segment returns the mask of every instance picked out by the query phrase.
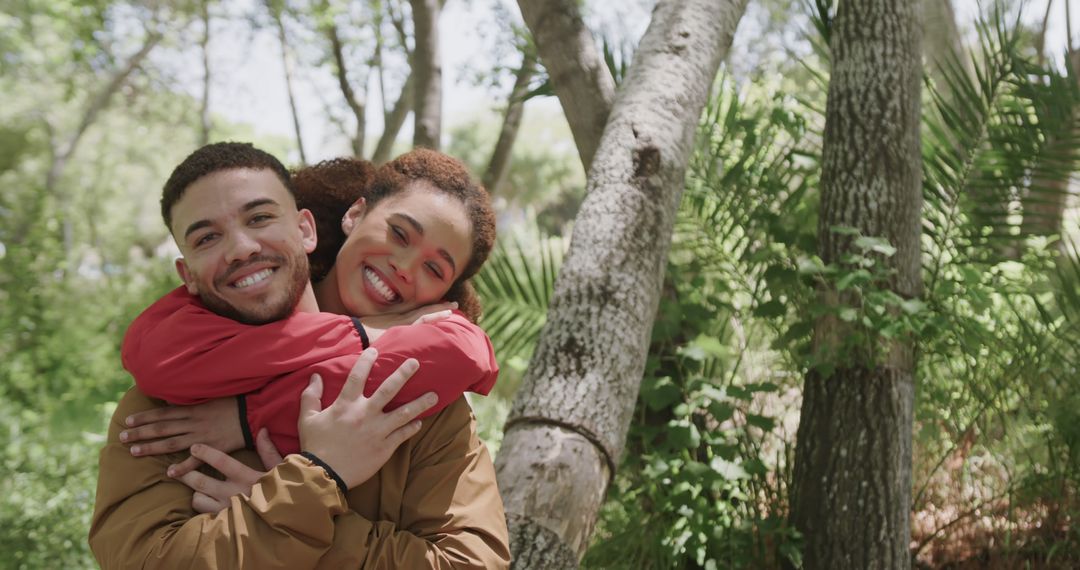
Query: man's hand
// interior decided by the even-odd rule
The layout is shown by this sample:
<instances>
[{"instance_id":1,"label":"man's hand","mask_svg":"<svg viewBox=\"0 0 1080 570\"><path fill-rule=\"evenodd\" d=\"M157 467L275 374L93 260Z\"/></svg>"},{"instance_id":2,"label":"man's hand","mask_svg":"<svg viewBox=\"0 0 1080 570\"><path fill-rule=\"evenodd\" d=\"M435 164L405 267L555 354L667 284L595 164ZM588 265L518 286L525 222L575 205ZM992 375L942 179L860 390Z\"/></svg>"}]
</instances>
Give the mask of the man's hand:
<instances>
[{"instance_id":1,"label":"man's hand","mask_svg":"<svg viewBox=\"0 0 1080 570\"><path fill-rule=\"evenodd\" d=\"M120 441L132 445L130 451L135 456L156 455L178 452L200 442L227 453L245 447L241 429L237 401L232 397L216 399L200 404L185 406L170 406L137 413L127 417L125 423L129 428L119 434Z\"/></svg>"},{"instance_id":2,"label":"man's hand","mask_svg":"<svg viewBox=\"0 0 1080 570\"><path fill-rule=\"evenodd\" d=\"M436 394L428 393L388 413L382 411L419 366L416 360L408 359L367 399L363 394L363 388L377 355L376 349L368 348L361 355L353 367L336 401L325 410L321 410L322 380L317 374L301 395L300 416L298 424L301 449L314 455L332 468L349 488L362 484L379 470L401 443L419 431L421 423L416 416L438 403Z\"/></svg>"},{"instance_id":3,"label":"man's hand","mask_svg":"<svg viewBox=\"0 0 1080 570\"><path fill-rule=\"evenodd\" d=\"M373 343L386 329L396 326L401 326L421 324L438 321L450 317L452 310L458 307L458 302L432 304L420 307L411 311L397 314L387 314L361 318L361 321L367 334L369 342Z\"/></svg>"},{"instance_id":4,"label":"man's hand","mask_svg":"<svg viewBox=\"0 0 1080 570\"><path fill-rule=\"evenodd\" d=\"M252 488L265 471L254 470L223 452L204 444L196 444L191 447L192 457L213 467L225 476L226 480L219 480L196 471L186 471L179 473L174 466L170 466L168 474L193 489L192 507L198 512L214 514L228 506L230 497L239 494L249 496ZM282 461L282 457L271 441L268 431L264 428L259 433L256 439L256 447L265 469L269 470Z\"/></svg>"}]
</instances>

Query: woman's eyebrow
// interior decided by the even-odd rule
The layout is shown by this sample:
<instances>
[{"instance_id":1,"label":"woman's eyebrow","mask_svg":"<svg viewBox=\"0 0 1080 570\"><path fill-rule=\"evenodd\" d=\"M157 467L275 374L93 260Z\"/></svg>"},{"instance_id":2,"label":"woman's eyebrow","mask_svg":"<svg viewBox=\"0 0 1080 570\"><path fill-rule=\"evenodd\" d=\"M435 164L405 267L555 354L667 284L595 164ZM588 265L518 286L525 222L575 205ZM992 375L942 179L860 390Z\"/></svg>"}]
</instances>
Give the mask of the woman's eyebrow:
<instances>
[{"instance_id":1,"label":"woman's eyebrow","mask_svg":"<svg viewBox=\"0 0 1080 570\"><path fill-rule=\"evenodd\" d=\"M423 235L424 233L424 227L420 222L408 214L400 212L396 212L390 215L392 216L401 218L411 225L418 234ZM439 248L437 253L451 266L452 273L456 274L456 264L453 258L445 248Z\"/></svg>"}]
</instances>

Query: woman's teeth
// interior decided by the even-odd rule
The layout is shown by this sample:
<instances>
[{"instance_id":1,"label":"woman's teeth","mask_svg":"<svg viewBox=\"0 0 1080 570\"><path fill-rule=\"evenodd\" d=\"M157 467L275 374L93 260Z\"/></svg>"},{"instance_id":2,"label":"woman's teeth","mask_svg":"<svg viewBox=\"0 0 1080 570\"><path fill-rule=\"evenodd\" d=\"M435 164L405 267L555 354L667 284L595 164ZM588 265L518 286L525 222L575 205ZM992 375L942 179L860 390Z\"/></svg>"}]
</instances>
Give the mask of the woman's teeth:
<instances>
[{"instance_id":1,"label":"woman's teeth","mask_svg":"<svg viewBox=\"0 0 1080 570\"><path fill-rule=\"evenodd\" d=\"M398 300L398 296L371 268L364 268L364 275L367 280L378 293L383 297L386 302L394 302Z\"/></svg>"},{"instance_id":2,"label":"woman's teeth","mask_svg":"<svg viewBox=\"0 0 1080 570\"><path fill-rule=\"evenodd\" d=\"M247 276L243 279L238 281L232 285L235 288L242 289L263 281L271 276L274 270L272 268L268 268Z\"/></svg>"}]
</instances>

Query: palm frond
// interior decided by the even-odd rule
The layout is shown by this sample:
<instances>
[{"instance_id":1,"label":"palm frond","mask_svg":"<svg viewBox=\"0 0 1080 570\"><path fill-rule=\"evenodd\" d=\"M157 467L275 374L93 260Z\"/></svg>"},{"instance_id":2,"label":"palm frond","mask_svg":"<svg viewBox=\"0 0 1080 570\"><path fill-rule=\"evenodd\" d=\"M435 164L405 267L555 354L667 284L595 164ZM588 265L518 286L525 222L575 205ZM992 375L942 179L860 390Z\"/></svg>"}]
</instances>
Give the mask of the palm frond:
<instances>
[{"instance_id":1,"label":"palm frond","mask_svg":"<svg viewBox=\"0 0 1080 570\"><path fill-rule=\"evenodd\" d=\"M485 312L480 323L492 339L496 355L501 363L516 359L526 361L530 358L541 330L545 322L556 276L561 265L565 247L561 239L543 235L537 228L536 239L525 245L516 238L502 239L473 282L485 306Z\"/></svg>"}]
</instances>

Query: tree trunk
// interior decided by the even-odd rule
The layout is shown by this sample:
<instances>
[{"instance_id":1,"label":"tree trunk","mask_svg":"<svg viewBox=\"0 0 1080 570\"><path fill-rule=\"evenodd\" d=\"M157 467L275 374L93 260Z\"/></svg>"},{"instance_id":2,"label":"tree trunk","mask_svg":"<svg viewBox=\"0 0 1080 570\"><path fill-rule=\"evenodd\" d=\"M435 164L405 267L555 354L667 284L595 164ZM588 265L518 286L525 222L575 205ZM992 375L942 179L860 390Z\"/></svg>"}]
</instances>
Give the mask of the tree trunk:
<instances>
[{"instance_id":1,"label":"tree trunk","mask_svg":"<svg viewBox=\"0 0 1080 570\"><path fill-rule=\"evenodd\" d=\"M814 343L819 355L827 355L836 371L826 375L813 370L806 378L795 459L791 518L804 538L804 567L837 569L910 568L911 439L915 350L911 339L891 340L882 354L870 355L838 347L839 340L852 338L851 333L875 335L827 315L814 324ZM920 255L921 178L920 131L920 33L916 0L853 0L840 3L831 34L832 70L827 102L823 157L821 212L818 226L820 255L825 263L839 264L847 254L857 253L852 236L832 231L835 226L854 227L864 235L885 238L898 250L893 256L877 258L894 272L882 285L908 300L922 294ZM838 294L822 290L822 304L836 307Z\"/></svg>"},{"instance_id":2,"label":"tree trunk","mask_svg":"<svg viewBox=\"0 0 1080 570\"><path fill-rule=\"evenodd\" d=\"M948 89L948 84L940 73L941 67L947 65L952 58L957 58L969 76L973 76L972 62L965 54L951 0L921 0L922 26L924 40L923 53L928 72L939 89Z\"/></svg>"},{"instance_id":3,"label":"tree trunk","mask_svg":"<svg viewBox=\"0 0 1080 570\"><path fill-rule=\"evenodd\" d=\"M512 151L522 119L525 101L524 99L528 92L529 84L536 71L536 56L530 48L526 47L523 56L523 61L516 75L515 82L509 97L500 134L493 151L488 166L482 179L482 183L492 195L498 193L499 187L503 182L508 168Z\"/></svg>"},{"instance_id":4,"label":"tree trunk","mask_svg":"<svg viewBox=\"0 0 1080 570\"><path fill-rule=\"evenodd\" d=\"M1075 171L1078 158L1076 150L1078 133L1080 133L1080 107L1074 105L1072 109L1062 114L1066 127L1062 129L1060 137L1048 136L1042 155L1042 160L1035 166L1031 186L1023 199L1023 228L1022 235L1054 235L1060 233L1069 190L1070 174ZM1067 55L1073 70L1080 71L1080 50L1073 50ZM1075 77L1080 84L1080 73Z\"/></svg>"},{"instance_id":5,"label":"tree trunk","mask_svg":"<svg viewBox=\"0 0 1080 570\"><path fill-rule=\"evenodd\" d=\"M698 121L719 65L728 49L747 0L661 0L657 5L598 148L589 176L587 197L577 215L572 242L557 279L548 318L510 414L496 467L511 534L511 548L516 568L575 567L585 552L603 498L624 446L642 375L661 289L670 240Z\"/></svg>"},{"instance_id":6,"label":"tree trunk","mask_svg":"<svg viewBox=\"0 0 1080 570\"><path fill-rule=\"evenodd\" d=\"M274 0L267 0L267 4L276 27L281 47L281 56L284 69L287 92L300 160L300 166L307 165L299 116L293 86L293 74L292 61L289 53L287 35L284 23L284 19L281 9L274 5Z\"/></svg>"},{"instance_id":7,"label":"tree trunk","mask_svg":"<svg viewBox=\"0 0 1080 570\"><path fill-rule=\"evenodd\" d=\"M203 0L200 5L203 28L203 35L200 41L204 74L200 107L200 123L199 146L203 146L209 143L210 138L211 122L209 110L209 101L211 77L211 71L209 53L210 31L211 21L209 11L210 0Z\"/></svg>"},{"instance_id":8,"label":"tree trunk","mask_svg":"<svg viewBox=\"0 0 1080 570\"><path fill-rule=\"evenodd\" d=\"M66 167L86 132L109 103L114 95L120 90L130 77L162 39L160 32L148 32L143 44L137 52L129 58L124 66L113 73L108 82L98 93L91 98L90 103L86 108L75 131L67 140L53 145L53 157L46 175L45 188L47 193L53 194Z\"/></svg>"},{"instance_id":9,"label":"tree trunk","mask_svg":"<svg viewBox=\"0 0 1080 570\"><path fill-rule=\"evenodd\" d=\"M402 87L401 92L392 110L385 120L384 129L372 157L372 161L376 164L382 164L390 159L394 143L412 107L411 103L414 99L413 94L414 75L410 73Z\"/></svg>"},{"instance_id":10,"label":"tree trunk","mask_svg":"<svg viewBox=\"0 0 1080 570\"><path fill-rule=\"evenodd\" d=\"M435 149L440 149L442 93L441 60L439 48L438 22L442 4L437 0L411 0L414 24L415 46L412 55L412 74L415 78L414 93L414 146Z\"/></svg>"},{"instance_id":11,"label":"tree trunk","mask_svg":"<svg viewBox=\"0 0 1080 570\"><path fill-rule=\"evenodd\" d=\"M344 49L335 23L331 20L326 27L325 31L330 42L336 69L336 74L342 94L356 121L356 130L354 135L351 139L352 152L355 157L362 158L364 150L366 119L365 104L363 100L357 98L356 93L349 81L346 61L344 55Z\"/></svg>"},{"instance_id":12,"label":"tree trunk","mask_svg":"<svg viewBox=\"0 0 1080 570\"><path fill-rule=\"evenodd\" d=\"M614 100L615 90L614 80L596 48L593 38L583 21L578 0L517 0L522 16L534 39L540 59L548 73L551 83L566 116L584 168L588 172L601 139Z\"/></svg>"}]
</instances>

